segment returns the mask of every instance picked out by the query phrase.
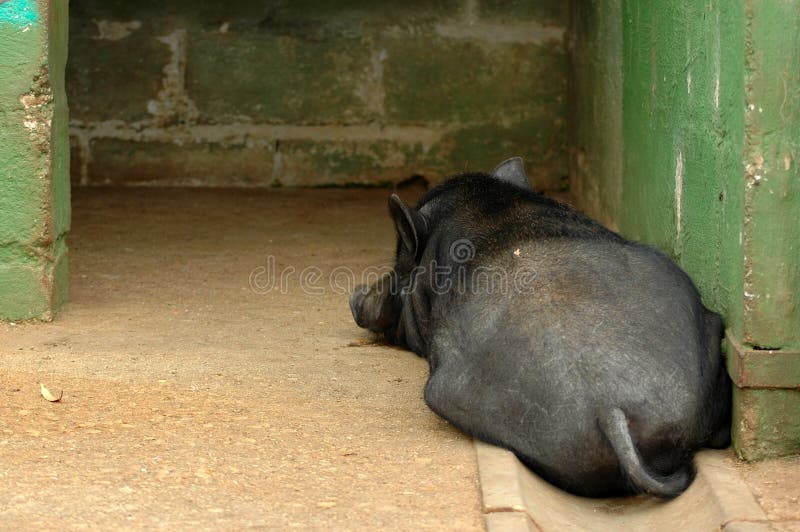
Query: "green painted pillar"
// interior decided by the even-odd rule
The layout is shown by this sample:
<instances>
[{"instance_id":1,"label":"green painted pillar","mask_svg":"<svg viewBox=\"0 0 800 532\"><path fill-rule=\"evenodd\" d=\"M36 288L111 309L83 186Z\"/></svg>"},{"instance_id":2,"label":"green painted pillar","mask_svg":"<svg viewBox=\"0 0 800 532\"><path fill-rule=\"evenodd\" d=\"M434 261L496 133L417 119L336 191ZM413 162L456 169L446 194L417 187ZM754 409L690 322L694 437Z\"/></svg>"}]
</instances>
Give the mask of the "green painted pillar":
<instances>
[{"instance_id":1,"label":"green painted pillar","mask_svg":"<svg viewBox=\"0 0 800 532\"><path fill-rule=\"evenodd\" d=\"M0 319L21 320L34 318L48 320L66 299L68 278L66 237L70 221L68 112L64 83L67 52L68 0L0 0Z\"/></svg>"},{"instance_id":2,"label":"green painted pillar","mask_svg":"<svg viewBox=\"0 0 800 532\"><path fill-rule=\"evenodd\" d=\"M749 459L800 452L800 0L768 1L746 0L745 5L745 111L745 144L744 148L742 250L743 283L741 316L729 326L728 362L731 375L735 381L733 433L735 447L742 457Z\"/></svg>"},{"instance_id":3,"label":"green painted pillar","mask_svg":"<svg viewBox=\"0 0 800 532\"><path fill-rule=\"evenodd\" d=\"M696 282L707 306L723 314L728 326L726 342L729 371L735 383L733 437L737 453L748 460L800 452L800 159L800 0L764 1L621 0L620 21L609 20L613 0L572 0L573 66L586 69L574 77L575 130L570 173L579 195L580 206L628 236L655 245L675 258ZM617 26L623 35L621 47L611 46ZM620 63L618 84L609 78Z\"/></svg>"},{"instance_id":4,"label":"green painted pillar","mask_svg":"<svg viewBox=\"0 0 800 532\"><path fill-rule=\"evenodd\" d=\"M800 1L691 2L679 0L657 2L623 1L623 192L619 228L628 235L651 243L670 253L693 276L708 306L723 313L726 317L728 365L734 384L733 443L740 457L752 459L800 452L800 285L800 175L797 164L800 150Z\"/></svg>"}]
</instances>

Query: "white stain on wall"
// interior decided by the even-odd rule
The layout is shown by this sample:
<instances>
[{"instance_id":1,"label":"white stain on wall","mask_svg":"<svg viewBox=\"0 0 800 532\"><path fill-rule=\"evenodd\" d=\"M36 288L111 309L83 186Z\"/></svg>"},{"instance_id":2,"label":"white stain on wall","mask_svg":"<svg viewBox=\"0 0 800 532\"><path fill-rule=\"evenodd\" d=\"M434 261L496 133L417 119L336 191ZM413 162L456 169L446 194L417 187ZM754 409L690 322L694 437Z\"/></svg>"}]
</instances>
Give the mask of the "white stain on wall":
<instances>
[{"instance_id":1,"label":"white stain on wall","mask_svg":"<svg viewBox=\"0 0 800 532\"><path fill-rule=\"evenodd\" d=\"M720 32L719 11L716 12L716 21L714 33L714 44L713 55L714 61L713 72L714 80L713 97L714 109L718 111L720 103L720 87L721 65L721 39Z\"/></svg>"},{"instance_id":2,"label":"white stain on wall","mask_svg":"<svg viewBox=\"0 0 800 532\"><path fill-rule=\"evenodd\" d=\"M384 115L384 102L385 98L384 79L384 64L388 57L387 50L383 48L372 51L370 65L367 70L364 81L356 89L356 95L363 100L365 107L372 113L379 115Z\"/></svg>"},{"instance_id":3,"label":"white stain on wall","mask_svg":"<svg viewBox=\"0 0 800 532\"><path fill-rule=\"evenodd\" d=\"M675 182L675 201L676 223L676 239L680 242L682 223L682 214L681 210L682 206L683 171L683 162L682 151L679 149L676 159Z\"/></svg>"},{"instance_id":4,"label":"white stain on wall","mask_svg":"<svg viewBox=\"0 0 800 532\"><path fill-rule=\"evenodd\" d=\"M127 21L93 20L97 27L98 34L92 38L96 40L118 41L127 37L136 30L141 29L141 22L137 20Z\"/></svg>"},{"instance_id":5,"label":"white stain on wall","mask_svg":"<svg viewBox=\"0 0 800 532\"><path fill-rule=\"evenodd\" d=\"M157 122L165 124L177 121L183 123L191 123L197 119L199 112L195 104L190 98L186 89L186 60L187 38L185 29L177 29L167 35L158 38L157 40L168 46L171 53L170 61L163 68L162 88L159 92L156 100L150 100L147 105L147 110Z\"/></svg>"}]
</instances>

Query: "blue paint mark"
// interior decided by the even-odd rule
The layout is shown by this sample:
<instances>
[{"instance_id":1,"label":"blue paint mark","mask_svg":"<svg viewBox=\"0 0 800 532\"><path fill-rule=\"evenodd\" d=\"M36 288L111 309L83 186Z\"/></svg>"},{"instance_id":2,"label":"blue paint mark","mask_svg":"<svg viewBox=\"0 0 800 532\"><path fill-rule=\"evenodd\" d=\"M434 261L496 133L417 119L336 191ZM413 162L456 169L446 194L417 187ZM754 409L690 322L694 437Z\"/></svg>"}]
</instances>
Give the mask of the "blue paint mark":
<instances>
[{"instance_id":1,"label":"blue paint mark","mask_svg":"<svg viewBox=\"0 0 800 532\"><path fill-rule=\"evenodd\" d=\"M38 23L38 14L35 0L0 0L0 23L7 23L12 24L20 28L24 28Z\"/></svg>"}]
</instances>

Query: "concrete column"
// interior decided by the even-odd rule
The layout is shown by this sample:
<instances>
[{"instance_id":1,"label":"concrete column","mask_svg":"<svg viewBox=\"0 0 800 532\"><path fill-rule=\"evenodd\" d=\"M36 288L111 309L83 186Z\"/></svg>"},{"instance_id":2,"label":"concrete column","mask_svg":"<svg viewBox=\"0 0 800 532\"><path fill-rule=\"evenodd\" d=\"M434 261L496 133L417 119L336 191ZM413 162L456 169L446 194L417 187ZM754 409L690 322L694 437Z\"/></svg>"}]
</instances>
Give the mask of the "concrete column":
<instances>
[{"instance_id":1,"label":"concrete column","mask_svg":"<svg viewBox=\"0 0 800 532\"><path fill-rule=\"evenodd\" d=\"M68 114L64 82L67 53L68 0L0 0L0 318L13 320L36 319L50 320L66 299L68 278L66 237L70 220Z\"/></svg>"}]
</instances>

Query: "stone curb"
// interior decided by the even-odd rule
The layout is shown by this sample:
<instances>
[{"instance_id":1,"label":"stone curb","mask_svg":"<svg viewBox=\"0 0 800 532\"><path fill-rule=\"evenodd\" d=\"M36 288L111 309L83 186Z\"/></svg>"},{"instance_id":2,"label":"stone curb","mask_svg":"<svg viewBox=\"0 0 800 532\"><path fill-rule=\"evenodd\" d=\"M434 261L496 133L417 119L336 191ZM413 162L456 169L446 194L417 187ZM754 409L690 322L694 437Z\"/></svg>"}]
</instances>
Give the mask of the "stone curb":
<instances>
[{"instance_id":1,"label":"stone curb","mask_svg":"<svg viewBox=\"0 0 800 532\"><path fill-rule=\"evenodd\" d=\"M644 531L701 530L735 532L757 532L771 530L766 516L733 464L735 459L729 451L704 450L696 455L697 478L687 492L674 500L665 502L646 496L608 499L592 499L575 496L559 490L532 473L509 451L481 442L475 441L485 520L488 532L611 530Z\"/></svg>"}]
</instances>

